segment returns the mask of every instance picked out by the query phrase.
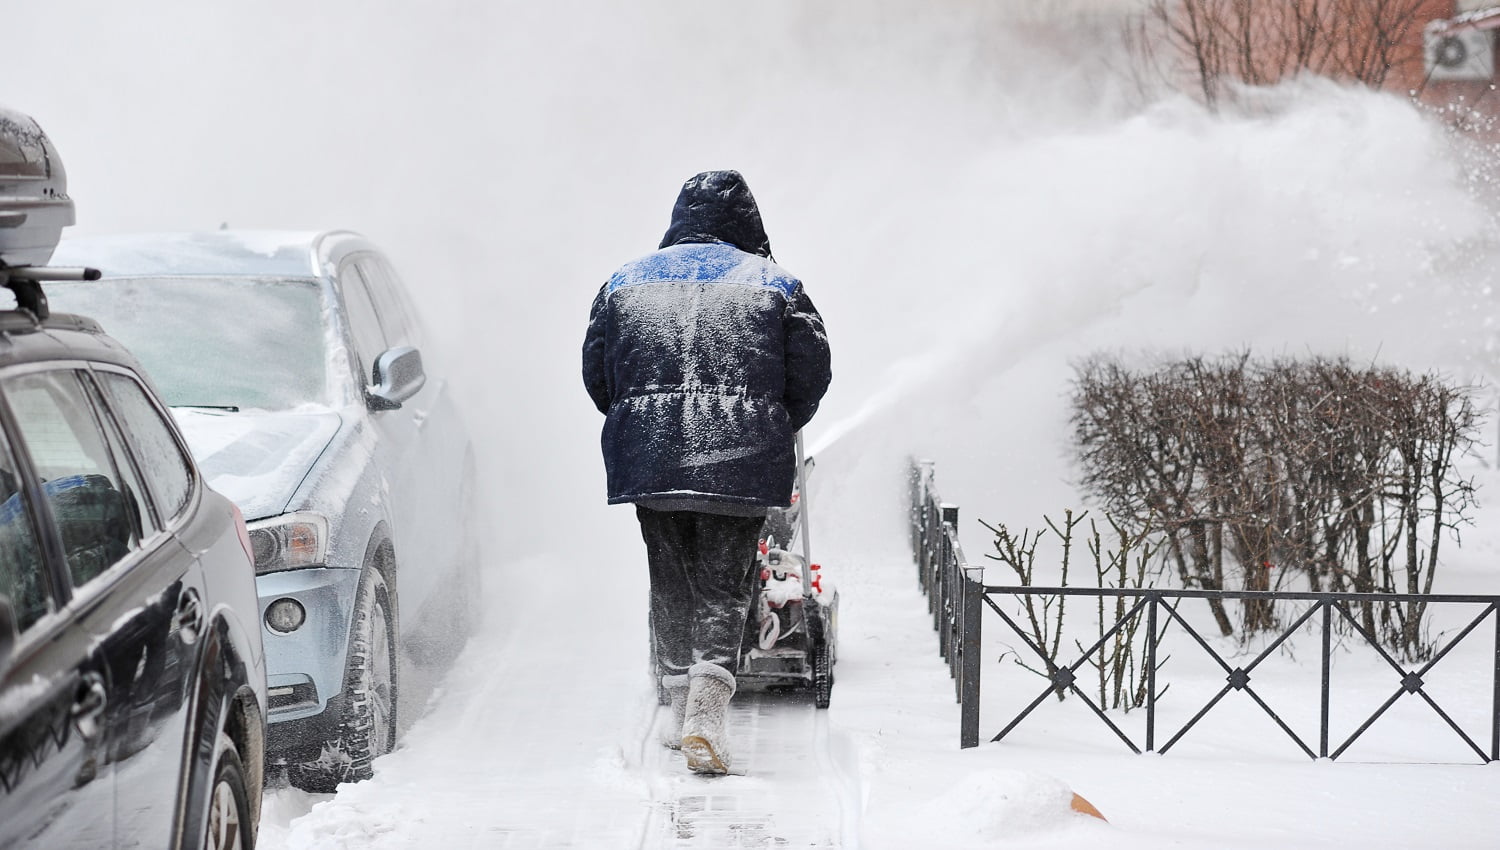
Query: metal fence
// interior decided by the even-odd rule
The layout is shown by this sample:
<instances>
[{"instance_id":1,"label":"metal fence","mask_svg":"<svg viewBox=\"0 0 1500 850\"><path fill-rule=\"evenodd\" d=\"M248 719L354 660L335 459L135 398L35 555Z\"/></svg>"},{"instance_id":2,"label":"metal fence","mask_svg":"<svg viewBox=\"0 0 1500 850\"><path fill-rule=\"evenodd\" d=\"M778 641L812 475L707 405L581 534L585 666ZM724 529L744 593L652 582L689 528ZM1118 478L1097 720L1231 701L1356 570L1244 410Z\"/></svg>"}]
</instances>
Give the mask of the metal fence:
<instances>
[{"instance_id":1,"label":"metal fence","mask_svg":"<svg viewBox=\"0 0 1500 850\"><path fill-rule=\"evenodd\" d=\"M929 461L914 461L911 472L911 521L912 545L921 584L939 636L939 647L954 680L957 699L961 707L961 747L973 747L979 743L980 638L983 601L983 568L968 566L959 543L957 506L944 503L936 493L933 464Z\"/></svg>"},{"instance_id":2,"label":"metal fence","mask_svg":"<svg viewBox=\"0 0 1500 850\"><path fill-rule=\"evenodd\" d=\"M1152 588L1087 588L983 586L981 569L966 565L957 537L957 507L942 503L935 493L933 464L915 461L912 472L912 542L922 584L961 705L961 747L977 746L979 739L980 670L982 611L988 607L1051 673L1038 695L991 740L1002 740L1052 696L1065 692L1079 698L1130 750L1166 753L1230 694L1242 693L1251 700L1309 757L1337 759L1403 697L1420 698L1482 762L1500 761L1500 595L1388 594L1176 590ZM997 603L996 598L1030 596L1125 598L1134 602L1113 624L1102 622L1099 639L1071 661L1049 658L1027 630ZM1311 603L1251 661L1233 665L1176 610L1185 599L1256 600ZM1308 624L1320 634L1319 738L1315 746L1304 740L1251 684L1258 667ZM1405 667L1362 625L1353 608L1370 602L1427 602L1430 608L1453 604L1481 605L1483 609L1418 667ZM1146 671L1144 740L1134 739L1095 701L1078 686L1079 670L1137 618L1145 618L1142 669ZM1181 727L1167 731L1165 742L1158 745L1159 670L1158 651L1165 627L1178 626L1224 671L1226 684ZM1391 670L1393 693L1345 739L1336 742L1331 736L1330 715L1335 625L1371 648ZM1429 674L1463 642L1492 640L1484 669L1465 678L1487 680L1492 697L1487 747L1483 746L1424 688Z\"/></svg>"}]
</instances>

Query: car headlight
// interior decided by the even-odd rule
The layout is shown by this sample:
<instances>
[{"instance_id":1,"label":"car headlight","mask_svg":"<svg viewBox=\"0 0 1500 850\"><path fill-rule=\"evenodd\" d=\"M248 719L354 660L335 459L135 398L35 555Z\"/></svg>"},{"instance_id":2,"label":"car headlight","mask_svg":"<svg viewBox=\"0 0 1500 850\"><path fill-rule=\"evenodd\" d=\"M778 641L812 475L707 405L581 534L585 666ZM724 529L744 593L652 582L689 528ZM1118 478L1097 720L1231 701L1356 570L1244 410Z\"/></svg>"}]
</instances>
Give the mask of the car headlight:
<instances>
[{"instance_id":1,"label":"car headlight","mask_svg":"<svg viewBox=\"0 0 1500 850\"><path fill-rule=\"evenodd\" d=\"M326 517L316 514L298 512L246 524L254 556L257 574L322 565L326 563L328 535L328 523Z\"/></svg>"}]
</instances>

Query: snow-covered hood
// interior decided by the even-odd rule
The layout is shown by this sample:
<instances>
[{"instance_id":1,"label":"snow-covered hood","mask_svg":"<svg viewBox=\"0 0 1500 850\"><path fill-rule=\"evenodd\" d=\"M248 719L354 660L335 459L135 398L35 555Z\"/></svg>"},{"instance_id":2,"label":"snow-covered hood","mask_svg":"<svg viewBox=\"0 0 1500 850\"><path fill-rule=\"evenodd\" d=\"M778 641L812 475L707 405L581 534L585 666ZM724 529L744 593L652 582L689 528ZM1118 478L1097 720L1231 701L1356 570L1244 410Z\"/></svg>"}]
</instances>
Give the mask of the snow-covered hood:
<instances>
[{"instance_id":1,"label":"snow-covered hood","mask_svg":"<svg viewBox=\"0 0 1500 850\"><path fill-rule=\"evenodd\" d=\"M337 432L343 420L338 413L323 407L281 412L226 412L176 408L172 411L209 486L235 502L248 521L285 513L292 496Z\"/></svg>"},{"instance_id":2,"label":"snow-covered hood","mask_svg":"<svg viewBox=\"0 0 1500 850\"><path fill-rule=\"evenodd\" d=\"M733 245L745 252L771 258L771 249L756 202L742 176L736 170L703 172L684 182L673 210L671 223L659 247L664 248L677 244L723 242Z\"/></svg>"}]
</instances>

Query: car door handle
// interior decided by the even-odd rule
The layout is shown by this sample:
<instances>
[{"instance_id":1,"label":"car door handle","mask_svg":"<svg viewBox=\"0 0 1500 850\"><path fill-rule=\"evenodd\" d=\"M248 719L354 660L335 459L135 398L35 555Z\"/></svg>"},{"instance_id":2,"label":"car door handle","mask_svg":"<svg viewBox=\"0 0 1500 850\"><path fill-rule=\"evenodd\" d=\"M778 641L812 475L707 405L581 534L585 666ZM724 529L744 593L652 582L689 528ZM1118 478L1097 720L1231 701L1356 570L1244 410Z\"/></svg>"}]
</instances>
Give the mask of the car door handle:
<instances>
[{"instance_id":1,"label":"car door handle","mask_svg":"<svg viewBox=\"0 0 1500 850\"><path fill-rule=\"evenodd\" d=\"M71 711L71 715L81 736L87 739L95 738L102 728L99 719L103 713L108 701L108 692L101 674L91 671L82 675Z\"/></svg>"},{"instance_id":2,"label":"car door handle","mask_svg":"<svg viewBox=\"0 0 1500 850\"><path fill-rule=\"evenodd\" d=\"M172 624L173 629L184 643L190 645L196 642L202 630L203 622L202 608L198 592L191 587L182 592L173 616Z\"/></svg>"}]
</instances>

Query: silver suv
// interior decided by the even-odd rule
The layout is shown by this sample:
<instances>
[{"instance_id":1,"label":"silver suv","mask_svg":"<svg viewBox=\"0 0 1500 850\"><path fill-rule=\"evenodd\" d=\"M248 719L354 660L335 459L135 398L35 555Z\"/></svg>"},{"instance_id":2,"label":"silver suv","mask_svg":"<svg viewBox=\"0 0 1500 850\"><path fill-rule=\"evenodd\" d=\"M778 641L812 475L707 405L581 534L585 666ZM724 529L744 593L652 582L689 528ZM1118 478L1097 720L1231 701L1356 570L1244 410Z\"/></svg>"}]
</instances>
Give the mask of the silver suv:
<instances>
[{"instance_id":1,"label":"silver suv","mask_svg":"<svg viewBox=\"0 0 1500 850\"><path fill-rule=\"evenodd\" d=\"M254 549L270 699L269 754L300 788L322 791L370 776L372 760L394 747L403 660L425 661L462 638L477 600L477 549L468 516L475 486L472 449L445 380L425 369L421 354L425 334L390 263L371 243L348 231L310 234L219 231L211 233L66 240L58 250L58 262L86 261L104 272L102 281L53 284L48 291L55 307L88 312L136 353L163 392L210 484L237 502L247 519Z\"/></svg>"}]
</instances>

